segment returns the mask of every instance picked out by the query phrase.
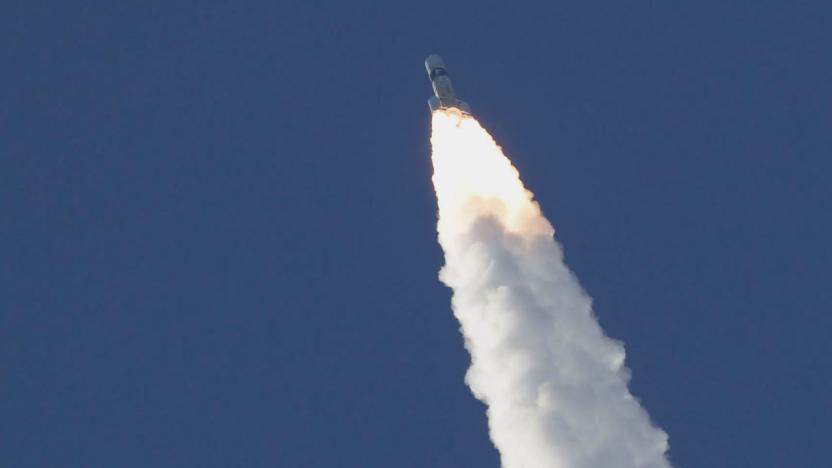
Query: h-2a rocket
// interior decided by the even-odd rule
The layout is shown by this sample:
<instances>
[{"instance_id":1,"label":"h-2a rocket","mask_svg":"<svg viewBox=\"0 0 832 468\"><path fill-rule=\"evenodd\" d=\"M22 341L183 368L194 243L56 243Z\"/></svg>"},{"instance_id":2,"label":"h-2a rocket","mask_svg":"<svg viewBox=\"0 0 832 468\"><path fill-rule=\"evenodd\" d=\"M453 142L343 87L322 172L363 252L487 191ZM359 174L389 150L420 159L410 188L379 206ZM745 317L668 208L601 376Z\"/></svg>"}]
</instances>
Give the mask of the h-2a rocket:
<instances>
[{"instance_id":1,"label":"h-2a rocket","mask_svg":"<svg viewBox=\"0 0 832 468\"><path fill-rule=\"evenodd\" d=\"M432 54L425 59L425 64L434 92L434 96L431 96L428 101L431 111L435 111L441 109L455 108L465 113L471 113L470 108L467 103L457 98L448 75L446 67L440 55Z\"/></svg>"}]
</instances>

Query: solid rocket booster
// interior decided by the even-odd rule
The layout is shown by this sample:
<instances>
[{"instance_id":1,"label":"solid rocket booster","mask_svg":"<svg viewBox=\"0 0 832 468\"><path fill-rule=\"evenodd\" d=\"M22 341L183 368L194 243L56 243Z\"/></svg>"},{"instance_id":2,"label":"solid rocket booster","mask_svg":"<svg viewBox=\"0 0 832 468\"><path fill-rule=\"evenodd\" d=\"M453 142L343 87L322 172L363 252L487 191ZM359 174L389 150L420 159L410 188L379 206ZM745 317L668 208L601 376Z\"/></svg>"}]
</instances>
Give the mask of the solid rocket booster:
<instances>
[{"instance_id":1,"label":"solid rocket booster","mask_svg":"<svg viewBox=\"0 0 832 468\"><path fill-rule=\"evenodd\" d=\"M425 64L434 92L434 96L430 97L428 101L431 111L442 109L454 108L469 114L471 109L467 103L458 99L454 91L444 63L440 55L432 54L425 59Z\"/></svg>"}]
</instances>

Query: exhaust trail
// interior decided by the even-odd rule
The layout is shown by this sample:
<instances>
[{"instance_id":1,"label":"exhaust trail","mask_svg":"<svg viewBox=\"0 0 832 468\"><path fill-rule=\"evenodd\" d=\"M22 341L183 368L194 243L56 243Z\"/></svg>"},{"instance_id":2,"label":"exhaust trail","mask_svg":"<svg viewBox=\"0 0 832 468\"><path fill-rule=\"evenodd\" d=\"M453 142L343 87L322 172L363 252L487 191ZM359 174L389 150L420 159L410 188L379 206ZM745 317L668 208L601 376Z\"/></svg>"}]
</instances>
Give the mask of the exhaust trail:
<instances>
[{"instance_id":1,"label":"exhaust trail","mask_svg":"<svg viewBox=\"0 0 832 468\"><path fill-rule=\"evenodd\" d=\"M452 306L472 361L465 378L475 397L486 404L491 439L500 452L503 468L667 468L668 435L652 424L648 414L628 390L629 370L624 366L625 352L622 344L605 336L591 310L591 300L564 263L561 249L554 239L554 230L500 147L472 116L450 107L432 112L432 145L433 178L438 204L438 239L446 257L439 279L453 290Z\"/></svg>"}]
</instances>

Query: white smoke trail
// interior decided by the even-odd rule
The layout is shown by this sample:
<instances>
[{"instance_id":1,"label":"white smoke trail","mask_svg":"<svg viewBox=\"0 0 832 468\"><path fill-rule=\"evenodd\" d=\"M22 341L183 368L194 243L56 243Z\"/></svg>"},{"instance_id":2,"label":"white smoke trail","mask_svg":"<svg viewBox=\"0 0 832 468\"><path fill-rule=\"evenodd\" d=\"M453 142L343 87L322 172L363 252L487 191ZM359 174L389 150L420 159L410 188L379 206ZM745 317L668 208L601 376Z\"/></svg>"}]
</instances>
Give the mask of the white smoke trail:
<instances>
[{"instance_id":1,"label":"white smoke trail","mask_svg":"<svg viewBox=\"0 0 832 468\"><path fill-rule=\"evenodd\" d=\"M605 336L591 311L591 302L563 261L561 249L553 238L554 230L520 180L519 174L491 137L474 118L451 111L433 112L432 155L434 170L433 178L439 207L438 236L447 262L440 272L440 279L453 290L452 305L473 361L465 379L475 396L487 405L491 438L499 451L504 468L669 468L667 434L652 425L648 415L628 390L629 370L623 365L625 354L622 344Z\"/></svg>"}]
</instances>

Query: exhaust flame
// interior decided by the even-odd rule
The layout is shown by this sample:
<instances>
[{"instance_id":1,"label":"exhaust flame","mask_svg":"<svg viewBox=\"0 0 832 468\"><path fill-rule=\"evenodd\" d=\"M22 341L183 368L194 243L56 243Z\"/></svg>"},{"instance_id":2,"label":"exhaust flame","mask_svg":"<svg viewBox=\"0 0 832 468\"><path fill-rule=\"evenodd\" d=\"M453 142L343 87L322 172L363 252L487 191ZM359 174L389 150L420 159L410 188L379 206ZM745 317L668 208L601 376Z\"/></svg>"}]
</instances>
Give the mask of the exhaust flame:
<instances>
[{"instance_id":1,"label":"exhaust flame","mask_svg":"<svg viewBox=\"0 0 832 468\"><path fill-rule=\"evenodd\" d=\"M490 436L499 451L504 468L669 468L667 434L652 425L649 416L628 390L629 371L624 365L624 345L605 336L592 313L591 302L563 261L562 251L553 238L554 231L500 147L473 117L451 110L432 113L432 143L433 179L439 208L438 235L447 262L440 272L440 280L453 290L452 306L473 361L465 378L474 395L488 406Z\"/></svg>"}]
</instances>

